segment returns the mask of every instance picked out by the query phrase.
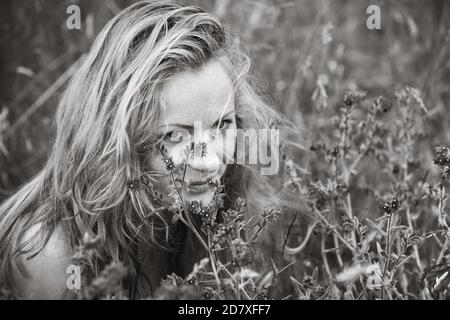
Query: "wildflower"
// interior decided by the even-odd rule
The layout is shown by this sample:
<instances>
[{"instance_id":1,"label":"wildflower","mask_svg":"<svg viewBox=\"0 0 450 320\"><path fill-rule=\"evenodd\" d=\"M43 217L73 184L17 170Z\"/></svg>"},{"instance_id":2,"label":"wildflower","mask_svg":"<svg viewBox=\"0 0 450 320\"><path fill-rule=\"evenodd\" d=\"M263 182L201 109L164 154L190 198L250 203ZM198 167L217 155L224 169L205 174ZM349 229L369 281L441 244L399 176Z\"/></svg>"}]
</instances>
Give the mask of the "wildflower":
<instances>
[{"instance_id":1,"label":"wildflower","mask_svg":"<svg viewBox=\"0 0 450 320\"><path fill-rule=\"evenodd\" d=\"M278 208L265 208L261 214L264 219L271 222L276 221L281 214L281 210Z\"/></svg>"},{"instance_id":2,"label":"wildflower","mask_svg":"<svg viewBox=\"0 0 450 320\"><path fill-rule=\"evenodd\" d=\"M215 241L220 247L224 247L228 245L229 240L233 238L234 234L233 233L233 229L231 226L227 226L222 224L217 230L215 236Z\"/></svg>"},{"instance_id":3,"label":"wildflower","mask_svg":"<svg viewBox=\"0 0 450 320\"><path fill-rule=\"evenodd\" d=\"M351 91L346 91L344 97L344 104L349 107L353 105L356 99L355 98L355 94Z\"/></svg>"},{"instance_id":4,"label":"wildflower","mask_svg":"<svg viewBox=\"0 0 450 320\"><path fill-rule=\"evenodd\" d=\"M132 191L134 191L139 188L140 184L140 181L138 179L134 179L128 182L127 183L127 187Z\"/></svg>"},{"instance_id":5,"label":"wildflower","mask_svg":"<svg viewBox=\"0 0 450 320\"><path fill-rule=\"evenodd\" d=\"M381 96L374 101L374 105L377 109L382 111L382 112L386 113L391 110L392 106L392 104L383 97Z\"/></svg>"},{"instance_id":6,"label":"wildflower","mask_svg":"<svg viewBox=\"0 0 450 320\"><path fill-rule=\"evenodd\" d=\"M394 210L398 210L399 208L400 203L398 199L394 197L390 204L391 204L391 206Z\"/></svg>"},{"instance_id":7,"label":"wildflower","mask_svg":"<svg viewBox=\"0 0 450 320\"><path fill-rule=\"evenodd\" d=\"M202 297L203 299L208 300L212 299L214 295L213 294L213 290L210 288L205 288L203 292L202 293Z\"/></svg>"},{"instance_id":8,"label":"wildflower","mask_svg":"<svg viewBox=\"0 0 450 320\"><path fill-rule=\"evenodd\" d=\"M438 165L442 168L446 166L450 166L450 151L448 147L441 146L439 147L435 147L433 153L433 158L434 164Z\"/></svg>"},{"instance_id":9,"label":"wildflower","mask_svg":"<svg viewBox=\"0 0 450 320\"><path fill-rule=\"evenodd\" d=\"M324 142L315 142L317 143L312 143L310 147L311 152L312 151L316 151L314 152L324 150L326 149L326 146Z\"/></svg>"},{"instance_id":10,"label":"wildflower","mask_svg":"<svg viewBox=\"0 0 450 320\"><path fill-rule=\"evenodd\" d=\"M328 152L333 158L337 158L338 157L340 153L340 149L339 146L335 146L330 150Z\"/></svg>"},{"instance_id":11,"label":"wildflower","mask_svg":"<svg viewBox=\"0 0 450 320\"><path fill-rule=\"evenodd\" d=\"M379 207L384 213L389 214L392 212L389 202L385 202L381 204L380 203Z\"/></svg>"},{"instance_id":12,"label":"wildflower","mask_svg":"<svg viewBox=\"0 0 450 320\"><path fill-rule=\"evenodd\" d=\"M173 161L169 154L166 148L163 144L159 144L157 147L160 152L163 159L163 161L166 167L166 170L170 172L174 170L175 168L174 162Z\"/></svg>"},{"instance_id":13,"label":"wildflower","mask_svg":"<svg viewBox=\"0 0 450 320\"><path fill-rule=\"evenodd\" d=\"M357 228L359 224L357 217L350 218L349 216L345 215L341 217L342 221L342 225L346 233L350 233L353 231L357 230Z\"/></svg>"},{"instance_id":14,"label":"wildflower","mask_svg":"<svg viewBox=\"0 0 450 320\"><path fill-rule=\"evenodd\" d=\"M391 202L387 201L378 205L380 209L381 210L386 214L390 214L396 212L400 207L400 203L398 199L394 197Z\"/></svg>"},{"instance_id":15,"label":"wildflower","mask_svg":"<svg viewBox=\"0 0 450 320\"><path fill-rule=\"evenodd\" d=\"M208 234L208 232L213 232L213 231L215 228L216 224L211 221L205 220L202 221L202 225L201 227L202 231L206 234Z\"/></svg>"},{"instance_id":16,"label":"wildflower","mask_svg":"<svg viewBox=\"0 0 450 320\"><path fill-rule=\"evenodd\" d=\"M224 185L218 180L213 180L210 178L208 178L207 181L207 183L209 187L211 190L216 192L217 193L221 193L224 189Z\"/></svg>"},{"instance_id":17,"label":"wildflower","mask_svg":"<svg viewBox=\"0 0 450 320\"><path fill-rule=\"evenodd\" d=\"M312 276L305 273L301 282L301 284L304 289L308 289L319 296L320 296L325 292L325 288L318 282L318 274L317 267L313 272Z\"/></svg>"},{"instance_id":18,"label":"wildflower","mask_svg":"<svg viewBox=\"0 0 450 320\"><path fill-rule=\"evenodd\" d=\"M164 160L166 164L166 168L168 171L172 171L174 169L174 165L171 159L166 159Z\"/></svg>"},{"instance_id":19,"label":"wildflower","mask_svg":"<svg viewBox=\"0 0 450 320\"><path fill-rule=\"evenodd\" d=\"M344 194L348 193L349 189L347 185L346 184L338 183L336 186L336 192L339 194Z\"/></svg>"},{"instance_id":20,"label":"wildflower","mask_svg":"<svg viewBox=\"0 0 450 320\"><path fill-rule=\"evenodd\" d=\"M267 294L268 293L261 292L257 294L255 298L257 300L268 300L269 298Z\"/></svg>"},{"instance_id":21,"label":"wildflower","mask_svg":"<svg viewBox=\"0 0 450 320\"><path fill-rule=\"evenodd\" d=\"M441 175L443 179L448 179L450 176L450 151L448 147L445 147L441 146L439 147L435 147L433 151L433 158L434 164L438 165L442 171L441 170Z\"/></svg>"},{"instance_id":22,"label":"wildflower","mask_svg":"<svg viewBox=\"0 0 450 320\"><path fill-rule=\"evenodd\" d=\"M189 213L196 214L201 210L201 204L197 201L186 201L185 203L185 207L188 209Z\"/></svg>"},{"instance_id":23,"label":"wildflower","mask_svg":"<svg viewBox=\"0 0 450 320\"><path fill-rule=\"evenodd\" d=\"M167 275L167 278L162 280L161 285L164 286L170 286L179 287L183 285L184 281L182 278L174 273Z\"/></svg>"},{"instance_id":24,"label":"wildflower","mask_svg":"<svg viewBox=\"0 0 450 320\"><path fill-rule=\"evenodd\" d=\"M196 277L194 276L192 277L188 280L187 281L186 280L187 284L191 285L195 285L198 284L198 281Z\"/></svg>"}]
</instances>

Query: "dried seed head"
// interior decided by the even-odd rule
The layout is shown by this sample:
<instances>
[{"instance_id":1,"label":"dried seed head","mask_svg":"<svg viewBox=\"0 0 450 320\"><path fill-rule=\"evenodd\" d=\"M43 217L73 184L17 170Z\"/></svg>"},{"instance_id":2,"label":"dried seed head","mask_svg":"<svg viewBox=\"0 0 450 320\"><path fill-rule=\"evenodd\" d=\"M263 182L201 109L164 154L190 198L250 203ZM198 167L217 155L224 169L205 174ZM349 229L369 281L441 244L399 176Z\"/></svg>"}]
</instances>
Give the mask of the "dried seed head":
<instances>
[{"instance_id":1,"label":"dried seed head","mask_svg":"<svg viewBox=\"0 0 450 320\"><path fill-rule=\"evenodd\" d=\"M349 107L353 105L355 101L355 96L353 92L349 91L347 91L344 96L344 104Z\"/></svg>"}]
</instances>

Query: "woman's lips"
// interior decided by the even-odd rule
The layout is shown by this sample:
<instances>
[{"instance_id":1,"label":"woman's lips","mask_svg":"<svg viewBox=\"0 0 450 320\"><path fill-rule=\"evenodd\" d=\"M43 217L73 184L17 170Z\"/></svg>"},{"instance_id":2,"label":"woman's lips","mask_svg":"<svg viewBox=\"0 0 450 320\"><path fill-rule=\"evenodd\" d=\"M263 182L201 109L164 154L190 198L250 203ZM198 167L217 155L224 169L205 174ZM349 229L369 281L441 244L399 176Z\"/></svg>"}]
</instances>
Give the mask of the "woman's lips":
<instances>
[{"instance_id":1,"label":"woman's lips","mask_svg":"<svg viewBox=\"0 0 450 320\"><path fill-rule=\"evenodd\" d=\"M186 191L192 193L201 193L205 192L209 190L209 186L208 183L204 182L196 181L197 182L190 183L186 185Z\"/></svg>"},{"instance_id":2,"label":"woman's lips","mask_svg":"<svg viewBox=\"0 0 450 320\"><path fill-rule=\"evenodd\" d=\"M196 180L187 178L183 179L185 180L178 178L175 179L176 181L188 186L194 186L205 185L209 184L210 181L214 181L220 178L216 177L211 177L209 178L204 179L200 180Z\"/></svg>"},{"instance_id":3,"label":"woman's lips","mask_svg":"<svg viewBox=\"0 0 450 320\"><path fill-rule=\"evenodd\" d=\"M201 193L207 191L209 188L209 181L214 181L213 177L202 180L198 180L186 179L184 181L185 191L189 192L190 193ZM184 182L180 179L175 179L178 181L182 183Z\"/></svg>"},{"instance_id":4,"label":"woman's lips","mask_svg":"<svg viewBox=\"0 0 450 320\"><path fill-rule=\"evenodd\" d=\"M207 181L205 180L200 180L196 181L191 181L186 184L189 186L195 186L207 184Z\"/></svg>"}]
</instances>

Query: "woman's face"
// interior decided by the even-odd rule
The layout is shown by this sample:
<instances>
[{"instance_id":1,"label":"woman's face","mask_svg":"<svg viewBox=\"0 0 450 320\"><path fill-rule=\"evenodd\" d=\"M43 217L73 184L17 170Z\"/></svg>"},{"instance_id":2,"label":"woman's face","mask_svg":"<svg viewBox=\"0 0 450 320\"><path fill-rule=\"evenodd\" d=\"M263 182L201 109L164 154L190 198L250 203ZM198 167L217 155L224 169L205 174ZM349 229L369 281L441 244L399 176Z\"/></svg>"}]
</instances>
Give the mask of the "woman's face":
<instances>
[{"instance_id":1,"label":"woman's face","mask_svg":"<svg viewBox=\"0 0 450 320\"><path fill-rule=\"evenodd\" d=\"M210 178L214 181L219 180L223 175L227 165L233 158L235 150L235 131L236 127L235 110L235 102L232 81L224 66L225 57L212 59L198 71L188 71L177 74L165 83L162 92L162 113L157 127L158 135L173 161L175 168L173 175L178 186L183 185L180 193L184 201L201 201L206 205L211 201L213 193L207 182ZM153 169L166 173L163 177L159 178L158 187L159 191L166 193L170 190L169 184L173 185L172 178L167 169L161 154L155 154L150 161Z\"/></svg>"}]
</instances>

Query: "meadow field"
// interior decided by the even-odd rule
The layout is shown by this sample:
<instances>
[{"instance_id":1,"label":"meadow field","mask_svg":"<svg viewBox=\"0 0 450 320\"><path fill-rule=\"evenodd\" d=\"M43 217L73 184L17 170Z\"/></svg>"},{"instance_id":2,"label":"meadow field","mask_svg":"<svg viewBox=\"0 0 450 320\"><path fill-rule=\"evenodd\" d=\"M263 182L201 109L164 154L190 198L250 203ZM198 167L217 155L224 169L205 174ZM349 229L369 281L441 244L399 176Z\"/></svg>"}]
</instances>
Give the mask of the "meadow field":
<instances>
[{"instance_id":1,"label":"meadow field","mask_svg":"<svg viewBox=\"0 0 450 320\"><path fill-rule=\"evenodd\" d=\"M284 188L308 200L308 214L269 208L262 213L260 222L249 231L250 240L241 238L241 231L250 227L239 220L246 207L230 212L220 228L205 231L211 237L209 260L200 261L193 273L186 278L170 275L156 296L161 299L199 298L204 299L450 299L450 220L447 207L450 173L450 72L450 2L446 0L425 1L335 0L189 0L182 3L198 5L215 14L234 30L253 61L252 72L269 99L302 133L295 152L289 152L289 146L282 146ZM0 3L0 203L42 168L49 154L53 135L53 117L61 91L105 23L134 0L77 1L6 1ZM119 284L124 271L122 265L113 264L81 294L79 298L125 298ZM75 3L81 7L82 25L81 30L68 30L66 7ZM264 228L268 230L263 249L270 253L270 259L258 260L249 248ZM378 5L381 16L381 29L368 29L367 24L369 5ZM218 246L233 251L231 261L218 261L212 248ZM85 240L80 253L96 246L89 238Z\"/></svg>"}]
</instances>

